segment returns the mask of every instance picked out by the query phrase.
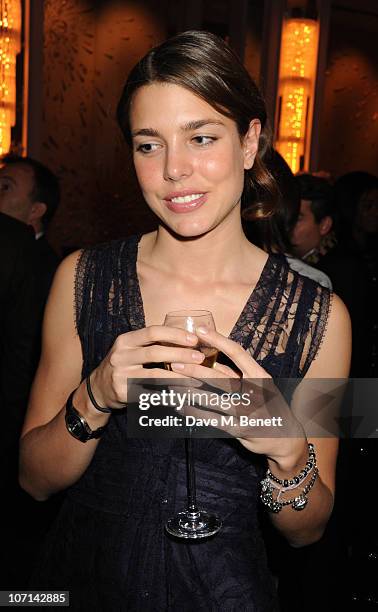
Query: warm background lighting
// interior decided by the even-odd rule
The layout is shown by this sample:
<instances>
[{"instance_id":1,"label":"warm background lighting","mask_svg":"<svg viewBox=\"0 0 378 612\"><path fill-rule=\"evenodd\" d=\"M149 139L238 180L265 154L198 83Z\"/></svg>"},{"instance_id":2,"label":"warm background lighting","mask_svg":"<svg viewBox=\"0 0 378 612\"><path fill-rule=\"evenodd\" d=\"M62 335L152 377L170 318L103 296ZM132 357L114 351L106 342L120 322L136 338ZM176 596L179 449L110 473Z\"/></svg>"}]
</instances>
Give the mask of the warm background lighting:
<instances>
[{"instance_id":1,"label":"warm background lighting","mask_svg":"<svg viewBox=\"0 0 378 612\"><path fill-rule=\"evenodd\" d=\"M15 125L16 117L16 55L20 52L21 40L21 4L20 0L0 0L0 156L6 153L10 150L11 142L11 127Z\"/></svg>"},{"instance_id":2,"label":"warm background lighting","mask_svg":"<svg viewBox=\"0 0 378 612\"><path fill-rule=\"evenodd\" d=\"M283 22L280 57L278 96L278 103L277 134L275 146L287 162L294 173L308 168L308 153L311 135L312 111L317 60L319 27L317 21L310 19L288 19Z\"/></svg>"}]
</instances>

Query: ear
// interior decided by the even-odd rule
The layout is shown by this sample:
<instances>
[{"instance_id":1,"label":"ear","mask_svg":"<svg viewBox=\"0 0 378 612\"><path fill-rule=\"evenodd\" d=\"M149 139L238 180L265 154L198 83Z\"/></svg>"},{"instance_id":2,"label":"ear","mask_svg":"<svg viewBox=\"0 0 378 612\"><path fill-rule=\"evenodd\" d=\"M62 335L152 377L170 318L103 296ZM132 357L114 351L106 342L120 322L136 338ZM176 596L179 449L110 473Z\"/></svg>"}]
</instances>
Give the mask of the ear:
<instances>
[{"instance_id":1,"label":"ear","mask_svg":"<svg viewBox=\"0 0 378 612\"><path fill-rule=\"evenodd\" d=\"M331 230L332 229L333 221L331 217L330 216L326 216L320 221L319 226L320 235L323 236L327 235Z\"/></svg>"},{"instance_id":2,"label":"ear","mask_svg":"<svg viewBox=\"0 0 378 612\"><path fill-rule=\"evenodd\" d=\"M250 122L248 130L244 138L243 143L244 169L247 170L251 169L253 165L258 149L259 138L261 130L261 124L258 119L254 119Z\"/></svg>"},{"instance_id":3,"label":"ear","mask_svg":"<svg viewBox=\"0 0 378 612\"><path fill-rule=\"evenodd\" d=\"M42 218L46 212L47 208L46 204L42 202L33 202L32 206L31 206L29 214L28 223L31 224L36 221Z\"/></svg>"}]
</instances>

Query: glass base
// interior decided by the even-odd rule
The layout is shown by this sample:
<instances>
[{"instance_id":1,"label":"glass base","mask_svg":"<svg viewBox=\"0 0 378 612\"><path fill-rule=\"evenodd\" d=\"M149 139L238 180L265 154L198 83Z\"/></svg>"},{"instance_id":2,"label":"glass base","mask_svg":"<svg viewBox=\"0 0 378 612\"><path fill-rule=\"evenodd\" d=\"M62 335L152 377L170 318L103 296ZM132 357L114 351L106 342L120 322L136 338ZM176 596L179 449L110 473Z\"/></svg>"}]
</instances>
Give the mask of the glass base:
<instances>
[{"instance_id":1,"label":"glass base","mask_svg":"<svg viewBox=\"0 0 378 612\"><path fill-rule=\"evenodd\" d=\"M185 511L179 513L174 517L168 520L165 526L166 531L171 535L179 538L190 539L195 539L209 537L221 530L222 522L218 516L214 514L210 514L205 511L199 510L196 512Z\"/></svg>"}]
</instances>

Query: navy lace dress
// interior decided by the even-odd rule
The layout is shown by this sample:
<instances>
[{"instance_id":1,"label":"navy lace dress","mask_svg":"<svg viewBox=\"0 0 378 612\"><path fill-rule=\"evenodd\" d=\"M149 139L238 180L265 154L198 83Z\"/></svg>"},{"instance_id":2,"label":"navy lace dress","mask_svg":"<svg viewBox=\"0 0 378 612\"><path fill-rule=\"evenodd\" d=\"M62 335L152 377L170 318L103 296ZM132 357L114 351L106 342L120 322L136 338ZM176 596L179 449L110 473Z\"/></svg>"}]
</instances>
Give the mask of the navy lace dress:
<instances>
[{"instance_id":1,"label":"navy lace dress","mask_svg":"<svg viewBox=\"0 0 378 612\"><path fill-rule=\"evenodd\" d=\"M268 569L264 544L259 523L259 483L264 470L264 459L249 452L233 439L215 439L195 440L196 471L198 502L208 510L221 513L224 528L213 538L192 543L172 541L163 530L167 518L186 507L186 472L183 440L145 440L128 438L126 432L127 414L115 414L99 444L93 460L79 481L69 489L61 512L48 537L33 583L34 588L65 589L71 592L71 609L142 612L184 611L229 612L233 611L272 612L277 607L274 583ZM274 377L302 377L317 353L324 332L330 301L329 291L292 271L282 256L270 256L256 285L229 337L242 345ZM118 335L145 326L143 306L136 270L139 236L83 251L78 265L76 277L76 307L77 327L84 353L83 377L87 375L99 364Z\"/></svg>"}]
</instances>

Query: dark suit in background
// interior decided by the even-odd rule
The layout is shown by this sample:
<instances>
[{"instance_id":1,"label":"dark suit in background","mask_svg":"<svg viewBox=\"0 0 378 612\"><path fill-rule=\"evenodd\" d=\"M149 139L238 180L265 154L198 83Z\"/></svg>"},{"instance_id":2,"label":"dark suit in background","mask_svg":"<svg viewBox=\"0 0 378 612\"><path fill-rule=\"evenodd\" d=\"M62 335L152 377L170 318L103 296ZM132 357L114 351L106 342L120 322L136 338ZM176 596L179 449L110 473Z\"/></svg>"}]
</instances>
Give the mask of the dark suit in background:
<instances>
[{"instance_id":1,"label":"dark suit in background","mask_svg":"<svg viewBox=\"0 0 378 612\"><path fill-rule=\"evenodd\" d=\"M55 272L59 264L60 259L47 240L44 234L35 241L36 261L37 296L42 308L44 308Z\"/></svg>"},{"instance_id":2,"label":"dark suit in background","mask_svg":"<svg viewBox=\"0 0 378 612\"><path fill-rule=\"evenodd\" d=\"M34 357L34 369L37 369L40 357L41 349L42 325L44 310L48 296L55 273L60 261L59 257L50 245L44 234L35 241L35 265L36 287L36 295L37 307L39 311L40 321L40 328L35 346Z\"/></svg>"},{"instance_id":3,"label":"dark suit in background","mask_svg":"<svg viewBox=\"0 0 378 612\"><path fill-rule=\"evenodd\" d=\"M0 438L0 457L2 469L1 483L7 475L6 465L9 465L11 451L17 443L25 412L35 367L35 345L39 328L40 315L36 295L35 256L35 242L33 231L26 225L6 215L0 214L0 413L1 417Z\"/></svg>"},{"instance_id":4,"label":"dark suit in background","mask_svg":"<svg viewBox=\"0 0 378 612\"><path fill-rule=\"evenodd\" d=\"M0 493L2 502L0 508L0 565L2 569L0 577L0 589L27 588L28 577L34 565L40 543L60 504L58 497L42 504L34 500L18 486L18 442L32 382L39 361L42 316L49 289L59 260L43 236L37 241L31 227L7 215L0 213L0 416L1 420L0 435Z\"/></svg>"}]
</instances>

